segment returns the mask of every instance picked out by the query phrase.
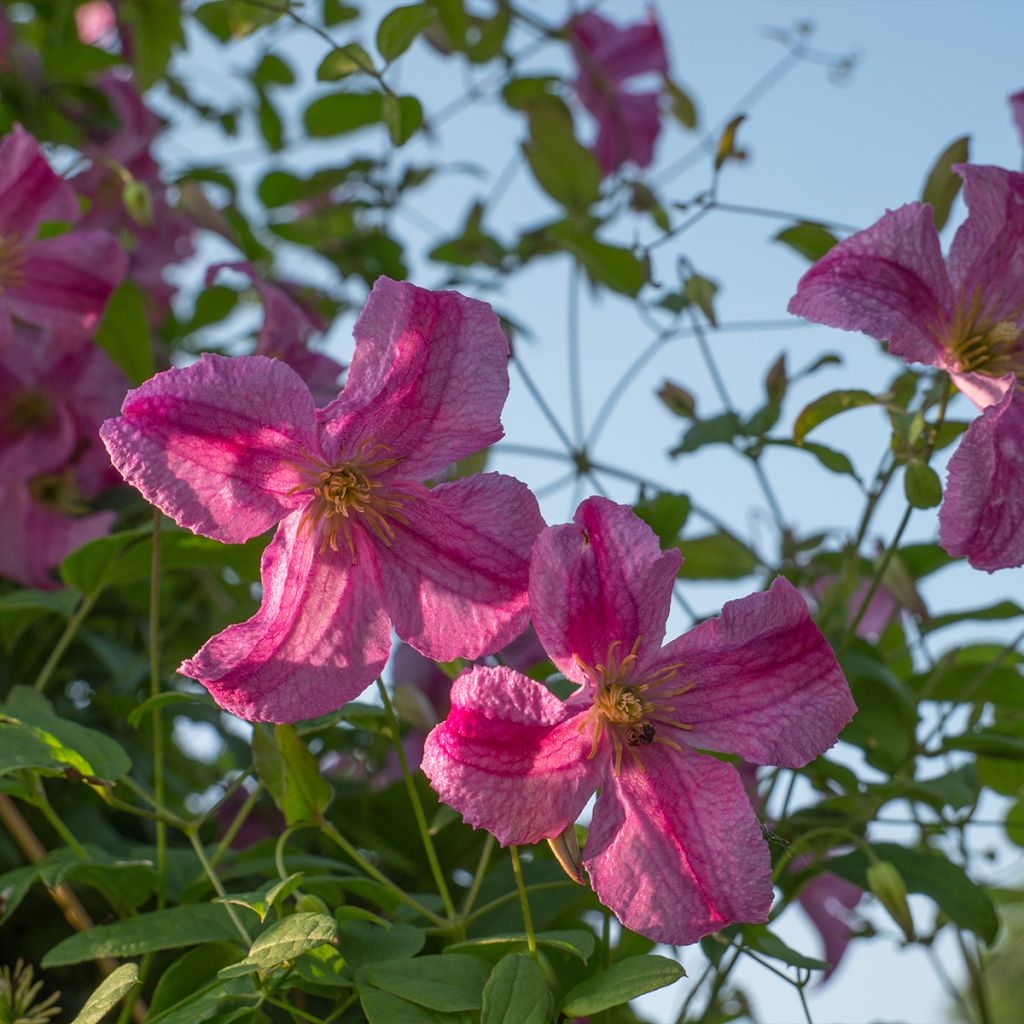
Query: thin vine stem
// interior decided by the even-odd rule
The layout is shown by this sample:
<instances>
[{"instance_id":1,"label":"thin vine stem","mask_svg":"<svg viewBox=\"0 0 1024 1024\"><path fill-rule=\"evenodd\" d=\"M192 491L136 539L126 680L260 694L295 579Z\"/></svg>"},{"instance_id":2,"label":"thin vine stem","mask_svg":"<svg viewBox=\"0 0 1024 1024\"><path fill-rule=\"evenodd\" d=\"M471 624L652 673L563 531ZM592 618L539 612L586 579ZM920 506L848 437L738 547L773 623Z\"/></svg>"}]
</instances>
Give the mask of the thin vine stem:
<instances>
[{"instance_id":1,"label":"thin vine stem","mask_svg":"<svg viewBox=\"0 0 1024 1024\"><path fill-rule=\"evenodd\" d=\"M155 700L160 692L160 598L162 513L154 507L153 514L152 547L150 578L149 649L150 698ZM151 713L153 744L154 796L158 806L164 805L165 785L165 752L161 713L158 704L154 704ZM157 909L162 910L166 905L167 871L167 836L166 823L158 818L155 824L158 881L157 894Z\"/></svg>"},{"instance_id":2,"label":"thin vine stem","mask_svg":"<svg viewBox=\"0 0 1024 1024\"><path fill-rule=\"evenodd\" d=\"M69 619L61 635L32 685L37 692L44 692L70 643L91 611L99 596L100 591L96 591L83 596L75 611Z\"/></svg>"},{"instance_id":3,"label":"thin vine stem","mask_svg":"<svg viewBox=\"0 0 1024 1024\"><path fill-rule=\"evenodd\" d=\"M513 845L509 848L521 906L529 953L534 960L538 959L536 941L526 887L524 882L518 850L518 846Z\"/></svg>"}]
</instances>

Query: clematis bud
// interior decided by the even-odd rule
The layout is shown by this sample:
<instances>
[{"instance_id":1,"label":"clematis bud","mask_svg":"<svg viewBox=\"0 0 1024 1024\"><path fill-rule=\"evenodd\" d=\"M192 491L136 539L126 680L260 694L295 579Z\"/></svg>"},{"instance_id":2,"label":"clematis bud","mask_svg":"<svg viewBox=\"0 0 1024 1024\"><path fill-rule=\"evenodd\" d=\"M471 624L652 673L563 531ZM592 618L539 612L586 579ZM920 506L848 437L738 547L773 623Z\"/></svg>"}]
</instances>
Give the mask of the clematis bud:
<instances>
[{"instance_id":1,"label":"clematis bud","mask_svg":"<svg viewBox=\"0 0 1024 1024\"><path fill-rule=\"evenodd\" d=\"M151 192L147 185L137 179L133 178L126 182L122 190L122 201L126 210L134 221L142 227L148 227L152 225L153 219L153 201Z\"/></svg>"},{"instance_id":2,"label":"clematis bud","mask_svg":"<svg viewBox=\"0 0 1024 1024\"><path fill-rule=\"evenodd\" d=\"M574 823L570 823L557 837L547 840L549 845L559 864L570 878L579 884L585 884L585 879L583 873L583 864Z\"/></svg>"},{"instance_id":3,"label":"clematis bud","mask_svg":"<svg viewBox=\"0 0 1024 1024\"><path fill-rule=\"evenodd\" d=\"M907 899L907 891L902 877L896 867L890 862L878 861L869 865L866 872L867 881L869 889L881 902L895 922L901 929L907 941L913 941L915 937L914 925Z\"/></svg>"}]
</instances>

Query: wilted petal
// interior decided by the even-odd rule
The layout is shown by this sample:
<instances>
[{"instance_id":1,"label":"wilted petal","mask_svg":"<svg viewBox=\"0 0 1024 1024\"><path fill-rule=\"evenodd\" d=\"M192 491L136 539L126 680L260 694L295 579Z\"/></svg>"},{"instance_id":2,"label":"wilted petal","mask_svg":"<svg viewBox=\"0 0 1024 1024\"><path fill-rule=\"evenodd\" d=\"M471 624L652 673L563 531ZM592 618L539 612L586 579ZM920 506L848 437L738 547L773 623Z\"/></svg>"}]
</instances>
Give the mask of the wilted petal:
<instances>
[{"instance_id":1,"label":"wilted petal","mask_svg":"<svg viewBox=\"0 0 1024 1024\"><path fill-rule=\"evenodd\" d=\"M422 768L442 801L457 809L469 824L489 830L503 844L528 845L557 835L578 817L598 782L600 761L589 759L590 734L580 730L579 712L551 695L544 686L506 668L477 668L467 671L456 680L451 691L452 712L427 737Z\"/></svg>"},{"instance_id":2,"label":"wilted petal","mask_svg":"<svg viewBox=\"0 0 1024 1024\"><path fill-rule=\"evenodd\" d=\"M949 254L949 276L959 293L958 300L963 309L973 309L989 325L1004 320L1016 322L1024 320L1024 182L1024 175L992 166L958 165L956 169L964 181L963 192L969 215L955 235Z\"/></svg>"},{"instance_id":3,"label":"wilted petal","mask_svg":"<svg viewBox=\"0 0 1024 1024\"><path fill-rule=\"evenodd\" d=\"M788 307L790 312L829 326L866 333L873 338L889 342L890 352L910 361L936 365L943 357L952 319L953 297L930 207L921 203L909 203L893 211L887 211L878 222L835 245L805 273Z\"/></svg>"},{"instance_id":4,"label":"wilted petal","mask_svg":"<svg viewBox=\"0 0 1024 1024\"><path fill-rule=\"evenodd\" d=\"M472 476L428 490L420 485L408 485L413 497L401 508L408 525L393 522L395 534L389 545L377 546L385 605L399 636L426 656L441 661L492 653L523 632L528 621L527 592L529 556L534 541L544 524L532 494L523 482L496 473Z\"/></svg>"},{"instance_id":5,"label":"wilted petal","mask_svg":"<svg viewBox=\"0 0 1024 1024\"><path fill-rule=\"evenodd\" d=\"M954 557L966 556L973 567L990 571L1024 564L1024 395L1009 389L999 403L989 406L969 427L949 462L945 497L939 513L940 545Z\"/></svg>"},{"instance_id":6,"label":"wilted petal","mask_svg":"<svg viewBox=\"0 0 1024 1024\"><path fill-rule=\"evenodd\" d=\"M572 524L552 527L540 534L531 559L530 602L535 627L543 645L561 671L569 678L582 682L584 674L574 655L591 667L606 663L613 644L618 644L617 657L628 654L639 638L637 653L641 662L658 650L664 635L675 576L682 559L677 551L661 552L656 534L628 508L596 496L581 502Z\"/></svg>"},{"instance_id":7,"label":"wilted petal","mask_svg":"<svg viewBox=\"0 0 1024 1024\"><path fill-rule=\"evenodd\" d=\"M55 589L57 584L51 574L68 554L85 544L108 533L116 517L113 512L105 511L82 517L69 517L45 507L34 500L27 484L21 480L11 480L0 491L0 534L4 538L0 548L0 574L28 587L40 589Z\"/></svg>"},{"instance_id":8,"label":"wilted petal","mask_svg":"<svg viewBox=\"0 0 1024 1024\"><path fill-rule=\"evenodd\" d=\"M53 172L35 139L21 125L16 125L0 142L0 239L11 237L32 239L40 223L44 221L73 222L79 218L79 206L75 193L69 184Z\"/></svg>"},{"instance_id":9,"label":"wilted petal","mask_svg":"<svg viewBox=\"0 0 1024 1024\"><path fill-rule=\"evenodd\" d=\"M325 449L332 458L352 451L364 439L386 447L389 458L401 460L392 473L398 478L420 480L439 473L453 462L502 438L499 416L508 392L508 342L490 305L450 292L435 292L380 277L353 329L357 344L345 388L336 400L320 411Z\"/></svg>"},{"instance_id":10,"label":"wilted petal","mask_svg":"<svg viewBox=\"0 0 1024 1024\"><path fill-rule=\"evenodd\" d=\"M733 753L755 763L801 767L833 744L856 709L847 684L830 647L811 618L802 595L784 578L779 576L768 591L726 603L720 616L703 622L663 649L652 669L662 665L678 665L676 680L694 687L673 700L676 718L692 726L686 737L694 746Z\"/></svg>"},{"instance_id":11,"label":"wilted petal","mask_svg":"<svg viewBox=\"0 0 1024 1024\"><path fill-rule=\"evenodd\" d=\"M609 772L596 806L583 858L596 894L627 927L659 942L685 945L732 922L763 922L772 902L769 849L738 774L732 766L686 749L676 752L657 745L643 750L643 771L625 757L618 778Z\"/></svg>"},{"instance_id":12,"label":"wilted petal","mask_svg":"<svg viewBox=\"0 0 1024 1024\"><path fill-rule=\"evenodd\" d=\"M309 391L291 369L279 361L258 357L224 357L207 354L189 367L162 372L125 396L121 417L107 421L100 430L114 464L128 482L182 526L225 542L240 542L262 533L304 500L288 492L300 482L299 470L317 450L314 406Z\"/></svg>"},{"instance_id":13,"label":"wilted petal","mask_svg":"<svg viewBox=\"0 0 1024 1024\"><path fill-rule=\"evenodd\" d=\"M259 611L248 621L231 626L209 640L195 656L183 663L179 671L202 682L220 706L247 720L285 722L308 719L334 711L355 697L381 673L390 651L390 630L381 603L373 550L355 530L357 561L352 565L347 553L320 552L314 539L300 525L301 513L295 513L282 523L262 559L263 600Z\"/></svg>"}]
</instances>

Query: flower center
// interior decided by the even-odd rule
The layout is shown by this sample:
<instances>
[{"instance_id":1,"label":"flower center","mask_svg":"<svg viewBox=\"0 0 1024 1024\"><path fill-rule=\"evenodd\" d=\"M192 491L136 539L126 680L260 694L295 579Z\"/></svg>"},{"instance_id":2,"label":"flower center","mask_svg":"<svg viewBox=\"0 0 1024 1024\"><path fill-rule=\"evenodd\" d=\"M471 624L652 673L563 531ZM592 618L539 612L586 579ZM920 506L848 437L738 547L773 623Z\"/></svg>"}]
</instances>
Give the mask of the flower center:
<instances>
[{"instance_id":1,"label":"flower center","mask_svg":"<svg viewBox=\"0 0 1024 1024\"><path fill-rule=\"evenodd\" d=\"M34 429L47 426L53 420L53 406L48 396L41 391L29 390L17 395L8 407L5 419L11 432L16 435L26 433Z\"/></svg>"},{"instance_id":2,"label":"flower center","mask_svg":"<svg viewBox=\"0 0 1024 1024\"><path fill-rule=\"evenodd\" d=\"M71 467L60 472L41 474L29 480L27 486L32 497L37 504L53 512L66 516L83 516L89 511L84 499L75 482Z\"/></svg>"},{"instance_id":3,"label":"flower center","mask_svg":"<svg viewBox=\"0 0 1024 1024\"><path fill-rule=\"evenodd\" d=\"M619 640L612 644L604 662L590 667L576 654L575 659L595 686L594 704L579 726L581 733L588 725L593 727L590 759L596 755L602 737L607 731L613 745L615 774L620 774L623 750L628 750L636 766L643 771L638 749L658 742L680 751L679 743L658 733L659 726L688 731L693 727L675 718L677 711L672 701L693 688L694 684L670 685L682 664L667 665L648 676L637 671L638 650L641 640L638 636L628 654L621 655L622 645Z\"/></svg>"},{"instance_id":4,"label":"flower center","mask_svg":"<svg viewBox=\"0 0 1024 1024\"><path fill-rule=\"evenodd\" d=\"M974 372L998 378L1012 372L1017 378L1019 383L1024 382L1024 344L1020 343L1024 333L1013 321L1003 320L992 325L969 333L952 347L959 372L970 373Z\"/></svg>"},{"instance_id":5,"label":"flower center","mask_svg":"<svg viewBox=\"0 0 1024 1024\"><path fill-rule=\"evenodd\" d=\"M293 490L311 492L311 498L302 515L301 528L312 530L322 523L321 554L328 550L339 551L339 534L347 548L353 564L357 561L353 526L358 522L368 528L384 545L389 547L394 537L393 520L404 525L409 521L400 511L410 496L376 479L379 474L398 463L398 459L374 458L375 454L387 450L382 446L364 440L349 460L333 466L318 464L305 482Z\"/></svg>"}]
</instances>

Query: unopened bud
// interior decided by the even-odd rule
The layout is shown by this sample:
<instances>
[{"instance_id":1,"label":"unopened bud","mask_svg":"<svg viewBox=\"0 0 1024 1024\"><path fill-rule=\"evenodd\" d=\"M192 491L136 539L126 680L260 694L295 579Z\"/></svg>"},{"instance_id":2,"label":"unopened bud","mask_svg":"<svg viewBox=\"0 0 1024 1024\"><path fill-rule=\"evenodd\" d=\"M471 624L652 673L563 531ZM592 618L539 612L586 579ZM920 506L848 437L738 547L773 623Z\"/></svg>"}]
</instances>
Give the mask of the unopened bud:
<instances>
[{"instance_id":1,"label":"unopened bud","mask_svg":"<svg viewBox=\"0 0 1024 1024\"><path fill-rule=\"evenodd\" d=\"M908 941L913 941L915 937L914 925L907 899L907 891L902 877L896 867L891 862L879 861L869 865L866 872L866 877L869 889L880 901L901 930Z\"/></svg>"},{"instance_id":2,"label":"unopened bud","mask_svg":"<svg viewBox=\"0 0 1024 1024\"><path fill-rule=\"evenodd\" d=\"M580 885L585 884L585 879L583 873L583 864L574 823L570 823L558 836L547 841L558 862L569 877Z\"/></svg>"},{"instance_id":3,"label":"unopened bud","mask_svg":"<svg viewBox=\"0 0 1024 1024\"><path fill-rule=\"evenodd\" d=\"M696 413L696 401L693 395L685 389L671 381L665 381L657 392L659 398L675 415L686 418L693 418Z\"/></svg>"},{"instance_id":4,"label":"unopened bud","mask_svg":"<svg viewBox=\"0 0 1024 1024\"><path fill-rule=\"evenodd\" d=\"M125 208L133 220L142 227L150 227L153 219L153 204L151 192L145 184L134 178L124 184L122 192L122 201Z\"/></svg>"}]
</instances>

